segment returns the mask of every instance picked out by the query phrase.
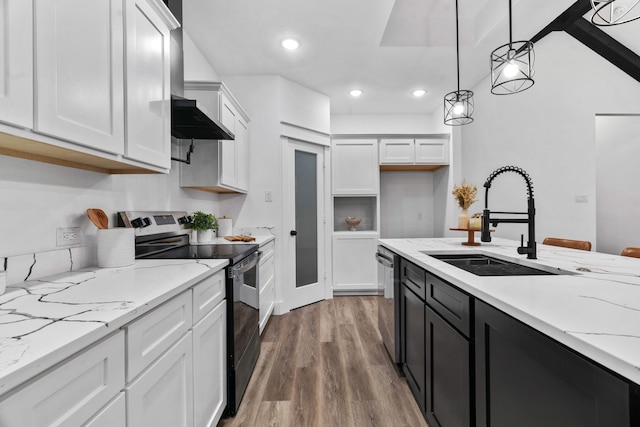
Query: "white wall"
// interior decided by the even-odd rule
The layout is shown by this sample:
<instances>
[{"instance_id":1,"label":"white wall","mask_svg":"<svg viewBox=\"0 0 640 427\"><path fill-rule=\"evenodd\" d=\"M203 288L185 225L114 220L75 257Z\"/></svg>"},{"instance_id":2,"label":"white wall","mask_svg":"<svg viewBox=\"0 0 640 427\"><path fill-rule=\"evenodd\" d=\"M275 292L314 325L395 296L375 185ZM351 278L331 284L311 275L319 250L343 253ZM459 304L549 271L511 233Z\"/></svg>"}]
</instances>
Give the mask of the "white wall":
<instances>
[{"instance_id":1,"label":"white wall","mask_svg":"<svg viewBox=\"0 0 640 427\"><path fill-rule=\"evenodd\" d=\"M220 79L217 73L203 55L186 31L183 30L183 47L184 69L184 81L205 81L218 82Z\"/></svg>"},{"instance_id":2,"label":"white wall","mask_svg":"<svg viewBox=\"0 0 640 427\"><path fill-rule=\"evenodd\" d=\"M478 186L481 200L470 210L482 210L484 193L481 186L493 170L503 165L516 165L526 170L533 179L536 205L536 238L539 243L546 236L552 236L596 241L596 175L595 116L599 113L639 113L640 84L565 33L554 32L536 44L535 85L523 93L505 96L490 95L488 78L472 89L475 94L475 122L461 128L462 177ZM490 193L489 208L496 210L526 209L526 194L524 181L514 174L499 176L493 183ZM523 225L500 224L493 235L501 237L517 238L527 230ZM575 204L575 195L588 196L588 204Z\"/></svg>"},{"instance_id":3,"label":"white wall","mask_svg":"<svg viewBox=\"0 0 640 427\"><path fill-rule=\"evenodd\" d=\"M637 187L640 182L640 169L637 162L640 157L640 115L634 116L597 116L596 121L597 166L596 171L596 210L597 224L596 241L599 252L618 254L626 247L640 247L640 222L638 212L640 205L640 192Z\"/></svg>"},{"instance_id":4,"label":"white wall","mask_svg":"<svg viewBox=\"0 0 640 427\"><path fill-rule=\"evenodd\" d=\"M433 180L434 174L430 172L407 172L389 171L380 173L380 238L386 238L433 237L434 215L434 201Z\"/></svg>"},{"instance_id":5,"label":"white wall","mask_svg":"<svg viewBox=\"0 0 640 427\"><path fill-rule=\"evenodd\" d=\"M399 114L395 115L331 115L331 135L368 134L372 135L395 134L418 134L441 133L449 133L448 129L444 129L434 124L431 115L424 115L412 114L402 115Z\"/></svg>"},{"instance_id":6,"label":"white wall","mask_svg":"<svg viewBox=\"0 0 640 427\"><path fill-rule=\"evenodd\" d=\"M172 164L173 168L171 174L129 175L109 175L10 157L0 156L0 257L46 251L56 249L56 228L81 227L83 246L95 245L96 229L86 216L86 208L102 208L107 214L112 225L115 220L115 212L125 210L204 210L219 215L217 195L180 188L176 163Z\"/></svg>"}]
</instances>

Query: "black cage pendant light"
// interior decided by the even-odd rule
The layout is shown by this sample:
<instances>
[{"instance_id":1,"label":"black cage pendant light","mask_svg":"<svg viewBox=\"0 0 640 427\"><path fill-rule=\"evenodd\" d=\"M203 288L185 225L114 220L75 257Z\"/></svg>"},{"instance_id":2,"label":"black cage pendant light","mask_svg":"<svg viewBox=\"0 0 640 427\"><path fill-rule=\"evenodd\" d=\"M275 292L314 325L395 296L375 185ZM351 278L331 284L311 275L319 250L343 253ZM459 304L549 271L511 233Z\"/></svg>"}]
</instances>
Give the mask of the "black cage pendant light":
<instances>
[{"instance_id":1,"label":"black cage pendant light","mask_svg":"<svg viewBox=\"0 0 640 427\"><path fill-rule=\"evenodd\" d=\"M458 0L456 0L456 42L457 64L457 90L449 93L444 97L444 124L452 126L463 125L469 124L474 120L472 116L474 108L473 97L473 92L469 90L460 90L460 76L459 43L458 16Z\"/></svg>"},{"instance_id":2,"label":"black cage pendant light","mask_svg":"<svg viewBox=\"0 0 640 427\"><path fill-rule=\"evenodd\" d=\"M630 22L640 18L640 0L591 0L591 2L594 13L591 18L591 22L595 25L600 26L611 26Z\"/></svg>"},{"instance_id":3,"label":"black cage pendant light","mask_svg":"<svg viewBox=\"0 0 640 427\"><path fill-rule=\"evenodd\" d=\"M498 95L506 95L521 92L531 87L534 83L533 77L534 71L533 67L534 57L533 43L530 41L512 41L512 7L511 0L509 0L509 43L496 48L491 54L491 93Z\"/></svg>"}]
</instances>

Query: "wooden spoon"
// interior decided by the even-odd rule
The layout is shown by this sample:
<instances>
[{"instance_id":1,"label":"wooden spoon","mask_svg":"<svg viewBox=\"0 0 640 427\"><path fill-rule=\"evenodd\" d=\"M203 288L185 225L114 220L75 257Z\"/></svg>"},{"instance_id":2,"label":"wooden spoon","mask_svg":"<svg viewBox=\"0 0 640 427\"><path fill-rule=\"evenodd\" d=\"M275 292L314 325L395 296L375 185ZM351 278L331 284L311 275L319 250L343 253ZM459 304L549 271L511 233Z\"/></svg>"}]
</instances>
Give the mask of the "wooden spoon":
<instances>
[{"instance_id":1,"label":"wooden spoon","mask_svg":"<svg viewBox=\"0 0 640 427\"><path fill-rule=\"evenodd\" d=\"M99 229L107 229L109 220L107 216L103 210L94 208L87 209L87 214L92 223Z\"/></svg>"}]
</instances>

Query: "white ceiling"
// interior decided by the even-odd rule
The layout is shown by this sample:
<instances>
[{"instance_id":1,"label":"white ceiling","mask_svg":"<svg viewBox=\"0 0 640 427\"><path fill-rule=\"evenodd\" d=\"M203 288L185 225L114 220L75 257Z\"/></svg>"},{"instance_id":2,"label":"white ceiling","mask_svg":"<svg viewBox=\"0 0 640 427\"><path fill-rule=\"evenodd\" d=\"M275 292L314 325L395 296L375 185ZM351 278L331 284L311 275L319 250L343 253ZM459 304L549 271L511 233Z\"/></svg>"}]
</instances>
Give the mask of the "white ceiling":
<instances>
[{"instance_id":1,"label":"white ceiling","mask_svg":"<svg viewBox=\"0 0 640 427\"><path fill-rule=\"evenodd\" d=\"M441 104L444 94L456 90L455 0L183 0L184 29L220 75L279 75L331 97L331 114L398 114L431 113ZM508 22L508 0L459 0L460 24L461 89L470 89L489 73L489 56L492 50L509 41ZM529 39L570 6L576 0L513 0L513 41ZM279 42L288 36L299 39L302 45L297 51L289 52L280 47ZM353 98L348 95L349 90L357 87L365 92L360 98ZM427 89L427 95L421 98L412 97L411 92L419 88Z\"/></svg>"}]
</instances>

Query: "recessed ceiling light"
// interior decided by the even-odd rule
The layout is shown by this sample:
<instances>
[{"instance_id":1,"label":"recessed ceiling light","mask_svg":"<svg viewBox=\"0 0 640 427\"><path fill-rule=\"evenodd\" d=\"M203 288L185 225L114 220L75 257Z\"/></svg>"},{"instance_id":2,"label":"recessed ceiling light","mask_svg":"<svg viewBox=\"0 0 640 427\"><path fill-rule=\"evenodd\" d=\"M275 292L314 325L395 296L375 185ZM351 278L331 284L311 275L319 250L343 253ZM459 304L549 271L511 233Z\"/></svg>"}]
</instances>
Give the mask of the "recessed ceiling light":
<instances>
[{"instance_id":1,"label":"recessed ceiling light","mask_svg":"<svg viewBox=\"0 0 640 427\"><path fill-rule=\"evenodd\" d=\"M356 97L358 97L362 95L363 93L363 91L359 89L354 89L349 92L351 96Z\"/></svg>"},{"instance_id":2,"label":"recessed ceiling light","mask_svg":"<svg viewBox=\"0 0 640 427\"><path fill-rule=\"evenodd\" d=\"M292 38L288 38L283 40L282 39L281 46L288 50L293 50L297 49L300 45L300 42L297 40Z\"/></svg>"},{"instance_id":3,"label":"recessed ceiling light","mask_svg":"<svg viewBox=\"0 0 640 427\"><path fill-rule=\"evenodd\" d=\"M426 94L426 90L422 89L417 89L419 90L415 90L412 92L413 96L417 97L421 97L425 95Z\"/></svg>"}]
</instances>

